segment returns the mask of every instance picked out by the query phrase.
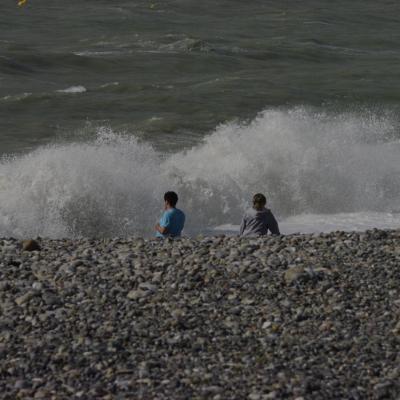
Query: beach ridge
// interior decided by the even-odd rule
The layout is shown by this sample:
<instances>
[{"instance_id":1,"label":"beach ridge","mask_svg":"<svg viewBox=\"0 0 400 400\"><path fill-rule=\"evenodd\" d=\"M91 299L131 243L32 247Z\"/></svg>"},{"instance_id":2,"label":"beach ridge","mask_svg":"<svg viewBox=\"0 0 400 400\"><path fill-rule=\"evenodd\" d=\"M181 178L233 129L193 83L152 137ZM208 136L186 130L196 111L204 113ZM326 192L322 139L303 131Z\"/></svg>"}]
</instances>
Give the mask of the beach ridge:
<instances>
[{"instance_id":1,"label":"beach ridge","mask_svg":"<svg viewBox=\"0 0 400 400\"><path fill-rule=\"evenodd\" d=\"M400 395L400 373L398 352L400 340L400 230L374 230L364 232L341 232L248 238L222 236L158 240L138 238L90 239L37 239L41 251L23 251L18 239L0 239L0 398L158 399L231 399L396 398Z\"/></svg>"}]
</instances>

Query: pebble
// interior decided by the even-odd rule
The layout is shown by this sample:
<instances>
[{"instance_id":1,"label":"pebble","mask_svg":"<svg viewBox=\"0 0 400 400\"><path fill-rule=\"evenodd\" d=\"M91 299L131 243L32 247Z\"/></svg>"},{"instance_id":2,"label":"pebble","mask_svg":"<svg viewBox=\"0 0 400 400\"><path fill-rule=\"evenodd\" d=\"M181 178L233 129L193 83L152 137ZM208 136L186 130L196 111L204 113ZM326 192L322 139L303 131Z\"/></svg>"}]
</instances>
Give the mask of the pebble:
<instances>
[{"instance_id":1,"label":"pebble","mask_svg":"<svg viewBox=\"0 0 400 400\"><path fill-rule=\"evenodd\" d=\"M293 266L286 270L284 274L284 278L287 285L290 285L295 282L307 276L305 268L302 266Z\"/></svg>"},{"instance_id":2,"label":"pebble","mask_svg":"<svg viewBox=\"0 0 400 400\"><path fill-rule=\"evenodd\" d=\"M35 297L36 293L35 291L29 291L21 296L20 296L15 299L16 304L20 306L28 302L34 297Z\"/></svg>"},{"instance_id":3,"label":"pebble","mask_svg":"<svg viewBox=\"0 0 400 400\"><path fill-rule=\"evenodd\" d=\"M25 251L40 251L41 249L40 245L39 244L36 240L30 239L31 240L26 240L22 241L21 246L22 244L22 249Z\"/></svg>"},{"instance_id":4,"label":"pebble","mask_svg":"<svg viewBox=\"0 0 400 400\"><path fill-rule=\"evenodd\" d=\"M140 290L131 290L127 295L128 299L135 300L141 298L147 297L149 293L148 291Z\"/></svg>"}]
</instances>

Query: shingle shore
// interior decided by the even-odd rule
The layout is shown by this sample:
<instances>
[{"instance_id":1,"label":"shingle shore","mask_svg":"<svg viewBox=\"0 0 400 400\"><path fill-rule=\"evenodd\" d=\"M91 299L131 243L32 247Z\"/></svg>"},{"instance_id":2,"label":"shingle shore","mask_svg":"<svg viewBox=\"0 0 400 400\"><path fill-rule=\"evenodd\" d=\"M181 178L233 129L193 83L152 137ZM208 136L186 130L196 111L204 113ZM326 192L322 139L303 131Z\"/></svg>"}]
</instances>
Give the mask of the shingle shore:
<instances>
[{"instance_id":1,"label":"shingle shore","mask_svg":"<svg viewBox=\"0 0 400 400\"><path fill-rule=\"evenodd\" d=\"M7 399L264 399L398 399L400 393L400 231L373 230L361 233L335 233L246 239L219 237L157 241L140 239L78 240L40 240L41 251L23 252L15 239L0 239L0 399Z\"/></svg>"}]
</instances>

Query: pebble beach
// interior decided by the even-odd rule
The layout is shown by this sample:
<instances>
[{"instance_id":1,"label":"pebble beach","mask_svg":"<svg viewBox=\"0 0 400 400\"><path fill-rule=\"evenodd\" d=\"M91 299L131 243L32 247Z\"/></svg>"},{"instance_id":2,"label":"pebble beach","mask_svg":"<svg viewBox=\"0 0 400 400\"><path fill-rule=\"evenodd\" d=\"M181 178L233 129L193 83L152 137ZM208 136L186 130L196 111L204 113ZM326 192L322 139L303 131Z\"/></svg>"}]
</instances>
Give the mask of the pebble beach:
<instances>
[{"instance_id":1,"label":"pebble beach","mask_svg":"<svg viewBox=\"0 0 400 400\"><path fill-rule=\"evenodd\" d=\"M400 230L371 230L364 232L339 232L320 234L297 234L277 237L245 238L222 236L159 240L138 238L122 239L37 240L38 247L28 248L15 239L0 239L0 399L225 399L399 399L400 393Z\"/></svg>"}]
</instances>

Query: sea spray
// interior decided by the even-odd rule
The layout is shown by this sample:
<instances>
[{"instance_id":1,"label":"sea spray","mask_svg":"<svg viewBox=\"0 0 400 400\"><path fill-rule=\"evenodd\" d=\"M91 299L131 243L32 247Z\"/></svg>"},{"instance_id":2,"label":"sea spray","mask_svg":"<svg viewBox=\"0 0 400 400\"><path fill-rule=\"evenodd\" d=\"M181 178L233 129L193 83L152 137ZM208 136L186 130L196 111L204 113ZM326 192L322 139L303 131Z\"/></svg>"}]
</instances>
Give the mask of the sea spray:
<instances>
[{"instance_id":1,"label":"sea spray","mask_svg":"<svg viewBox=\"0 0 400 400\"><path fill-rule=\"evenodd\" d=\"M106 130L101 130L93 143L77 143L65 145L46 146L26 155L1 164L2 185L0 191L1 214L0 229L4 235L19 236L28 235L32 236L39 235L52 237L79 236L103 236L118 235L125 236L136 232L143 233L149 222L148 210L155 211L158 203L161 186L159 168L159 158L149 146L143 144L139 145L134 137L116 135Z\"/></svg>"},{"instance_id":2,"label":"sea spray","mask_svg":"<svg viewBox=\"0 0 400 400\"><path fill-rule=\"evenodd\" d=\"M278 218L303 214L321 214L367 212L399 212L400 170L400 144L395 134L396 124L392 118L369 113L337 115L318 113L302 108L287 110L266 110L249 123L232 122L218 127L200 143L189 150L168 154L155 151L149 144L140 142L132 135L121 135L104 128L100 129L95 140L84 143L57 144L40 148L28 154L2 160L0 167L0 231L2 236L43 236L54 237L150 235L161 210L163 191L176 190L180 197L179 206L187 212L186 233L193 234L214 226L229 223L239 224L242 212L254 192L263 191Z\"/></svg>"},{"instance_id":3,"label":"sea spray","mask_svg":"<svg viewBox=\"0 0 400 400\"><path fill-rule=\"evenodd\" d=\"M370 114L358 115L350 114L332 115L307 111L303 107L287 111L266 110L248 125L234 123L221 126L200 145L187 152L177 154L165 162L171 167L179 168L186 183L207 182L207 187L213 187L229 204L227 211L242 205L240 200L247 200L254 191L262 191L266 193L271 205L283 215L295 215L306 212L332 213L365 210L385 211L398 209L398 198L400 187L400 140L394 136L394 122L389 119Z\"/></svg>"}]
</instances>

